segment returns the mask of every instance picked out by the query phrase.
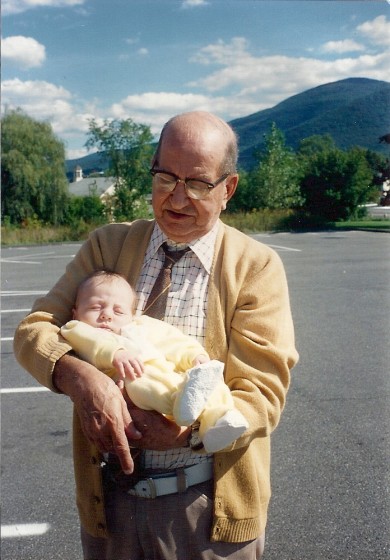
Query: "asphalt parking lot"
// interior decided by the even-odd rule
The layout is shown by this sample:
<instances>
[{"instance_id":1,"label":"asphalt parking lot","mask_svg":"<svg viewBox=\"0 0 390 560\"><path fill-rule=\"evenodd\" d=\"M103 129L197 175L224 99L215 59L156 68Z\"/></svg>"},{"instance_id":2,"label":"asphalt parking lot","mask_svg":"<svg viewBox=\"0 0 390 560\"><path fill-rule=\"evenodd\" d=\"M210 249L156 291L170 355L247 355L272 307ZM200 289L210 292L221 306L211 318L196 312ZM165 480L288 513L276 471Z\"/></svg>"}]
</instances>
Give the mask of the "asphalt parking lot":
<instances>
[{"instance_id":1,"label":"asphalt parking lot","mask_svg":"<svg viewBox=\"0 0 390 560\"><path fill-rule=\"evenodd\" d=\"M389 479L390 449L389 426L389 372L390 354L388 342L390 323L390 236L385 233L365 232L319 233L256 235L256 239L275 248L286 266L301 362L293 371L292 383L282 421L273 436L272 474L273 494L267 531L265 560L384 560L390 558L389 537L390 520ZM2 249L2 463L2 560L75 560L81 557L75 504L71 451L71 406L67 398L44 391L17 363L12 352L13 330L39 295L47 291L78 249L78 244L57 245Z\"/></svg>"}]
</instances>

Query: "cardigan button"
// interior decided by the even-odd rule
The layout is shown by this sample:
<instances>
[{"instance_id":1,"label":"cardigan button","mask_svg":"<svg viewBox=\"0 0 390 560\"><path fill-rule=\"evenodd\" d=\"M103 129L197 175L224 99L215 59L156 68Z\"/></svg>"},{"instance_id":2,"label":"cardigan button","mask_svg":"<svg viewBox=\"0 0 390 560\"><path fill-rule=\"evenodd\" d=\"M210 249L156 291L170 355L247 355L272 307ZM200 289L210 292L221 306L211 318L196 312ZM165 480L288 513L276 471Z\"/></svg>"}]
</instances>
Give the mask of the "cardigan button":
<instances>
[{"instance_id":1,"label":"cardigan button","mask_svg":"<svg viewBox=\"0 0 390 560\"><path fill-rule=\"evenodd\" d=\"M98 523L97 527L99 531L104 531L105 529L105 525L102 523Z\"/></svg>"},{"instance_id":2,"label":"cardigan button","mask_svg":"<svg viewBox=\"0 0 390 560\"><path fill-rule=\"evenodd\" d=\"M95 465L98 463L98 459L94 456L92 456L91 458L91 462L94 466Z\"/></svg>"},{"instance_id":3,"label":"cardigan button","mask_svg":"<svg viewBox=\"0 0 390 560\"><path fill-rule=\"evenodd\" d=\"M101 499L100 497L95 495L93 498L94 503L98 505L99 504L101 503Z\"/></svg>"}]
</instances>

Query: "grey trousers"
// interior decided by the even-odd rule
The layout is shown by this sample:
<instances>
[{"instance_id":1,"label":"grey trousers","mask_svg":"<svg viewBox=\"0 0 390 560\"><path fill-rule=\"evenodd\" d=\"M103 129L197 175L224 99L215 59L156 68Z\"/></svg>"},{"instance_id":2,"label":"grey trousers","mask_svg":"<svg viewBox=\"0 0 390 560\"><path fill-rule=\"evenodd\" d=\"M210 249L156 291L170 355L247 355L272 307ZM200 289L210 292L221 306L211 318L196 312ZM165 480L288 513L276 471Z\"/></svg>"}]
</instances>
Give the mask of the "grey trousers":
<instances>
[{"instance_id":1,"label":"grey trousers","mask_svg":"<svg viewBox=\"0 0 390 560\"><path fill-rule=\"evenodd\" d=\"M107 524L110 535L110 539L94 538L81 528L81 537L84 556L84 560L260 560L264 547L264 537L243 543L210 542L209 538L213 505L212 501L213 481L208 481L189 488L186 492L159 497L155 499L146 499L129 496L117 487L108 488L106 494L106 506Z\"/></svg>"}]
</instances>

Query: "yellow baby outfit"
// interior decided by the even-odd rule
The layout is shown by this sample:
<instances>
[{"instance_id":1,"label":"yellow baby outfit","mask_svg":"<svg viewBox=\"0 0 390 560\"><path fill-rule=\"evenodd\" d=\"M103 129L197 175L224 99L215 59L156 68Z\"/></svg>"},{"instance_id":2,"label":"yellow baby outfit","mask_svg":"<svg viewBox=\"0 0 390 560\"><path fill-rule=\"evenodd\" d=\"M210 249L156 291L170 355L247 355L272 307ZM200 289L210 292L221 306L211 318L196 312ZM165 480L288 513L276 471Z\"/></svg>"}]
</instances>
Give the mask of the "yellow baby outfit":
<instances>
[{"instance_id":1,"label":"yellow baby outfit","mask_svg":"<svg viewBox=\"0 0 390 560\"><path fill-rule=\"evenodd\" d=\"M121 349L127 350L144 363L144 374L134 380L126 379L125 384L127 393L136 406L145 410L153 410L172 417L178 425L190 426L196 419L200 422L199 435L207 453L212 453L220 450L230 444L246 430L248 425L244 417L234 406L233 398L223 379L224 363L214 360L194 367L195 358L201 355L209 356L202 345L173 326L145 315L134 318L133 322L122 329L119 335L105 329L96 328L77 320L70 321L60 329L62 335L82 359L92 364L115 380L117 373L112 364L116 352Z\"/></svg>"}]
</instances>

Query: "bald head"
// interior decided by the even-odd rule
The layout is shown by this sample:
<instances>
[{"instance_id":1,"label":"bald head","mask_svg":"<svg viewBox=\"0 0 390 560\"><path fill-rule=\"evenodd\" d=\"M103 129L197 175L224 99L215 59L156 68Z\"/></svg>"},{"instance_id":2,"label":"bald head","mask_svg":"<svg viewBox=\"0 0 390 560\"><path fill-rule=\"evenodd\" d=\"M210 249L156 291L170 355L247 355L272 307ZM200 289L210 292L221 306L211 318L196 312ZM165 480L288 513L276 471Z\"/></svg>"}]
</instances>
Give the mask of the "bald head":
<instances>
[{"instance_id":1,"label":"bald head","mask_svg":"<svg viewBox=\"0 0 390 560\"><path fill-rule=\"evenodd\" d=\"M175 116L166 123L162 130L158 146L153 161L153 166L160 166L159 158L162 144L169 139L170 142L175 141L178 145L198 142L205 138L218 144L224 147L219 169L220 174L236 172L238 155L237 138L232 128L224 121L218 117L208 112L202 111L194 111Z\"/></svg>"}]
</instances>

